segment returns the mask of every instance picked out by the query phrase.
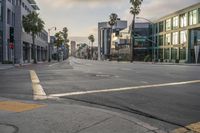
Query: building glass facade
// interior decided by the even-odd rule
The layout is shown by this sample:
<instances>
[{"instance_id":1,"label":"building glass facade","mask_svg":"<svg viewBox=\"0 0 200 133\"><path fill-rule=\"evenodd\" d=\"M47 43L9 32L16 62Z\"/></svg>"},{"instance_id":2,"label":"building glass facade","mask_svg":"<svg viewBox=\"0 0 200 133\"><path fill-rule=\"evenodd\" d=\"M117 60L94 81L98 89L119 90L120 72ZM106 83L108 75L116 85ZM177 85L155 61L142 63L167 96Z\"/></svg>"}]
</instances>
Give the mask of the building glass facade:
<instances>
[{"instance_id":1,"label":"building glass facade","mask_svg":"<svg viewBox=\"0 0 200 133\"><path fill-rule=\"evenodd\" d=\"M173 46L174 45L178 44L178 32L174 32L172 35L173 40L172 41Z\"/></svg>"},{"instance_id":2,"label":"building glass facade","mask_svg":"<svg viewBox=\"0 0 200 133\"><path fill-rule=\"evenodd\" d=\"M0 62L2 62L3 58L3 22L2 24L3 20L3 0L0 0Z\"/></svg>"},{"instance_id":3,"label":"building glass facade","mask_svg":"<svg viewBox=\"0 0 200 133\"><path fill-rule=\"evenodd\" d=\"M179 25L179 20L178 16L174 17L173 18L173 29L177 29Z\"/></svg>"},{"instance_id":4,"label":"building glass facade","mask_svg":"<svg viewBox=\"0 0 200 133\"><path fill-rule=\"evenodd\" d=\"M156 51L151 54L155 54L151 57L155 57L154 60L177 63L179 62L194 63L195 61L195 53L194 46L199 45L200 45L200 3L196 4L181 10L177 11L158 20L154 25L153 39L157 44L151 46L154 46L154 51ZM200 59L199 62L200 64Z\"/></svg>"},{"instance_id":5,"label":"building glass facade","mask_svg":"<svg viewBox=\"0 0 200 133\"><path fill-rule=\"evenodd\" d=\"M183 14L181 14L180 17L180 27L186 27L187 25L187 14L185 13Z\"/></svg>"},{"instance_id":6,"label":"building glass facade","mask_svg":"<svg viewBox=\"0 0 200 133\"><path fill-rule=\"evenodd\" d=\"M189 25L192 25L197 24L197 14L198 16L197 12L198 14L197 10L197 9L189 12Z\"/></svg>"},{"instance_id":7,"label":"building glass facade","mask_svg":"<svg viewBox=\"0 0 200 133\"><path fill-rule=\"evenodd\" d=\"M166 20L166 31L172 30L171 29L171 19L167 19L169 20Z\"/></svg>"}]
</instances>

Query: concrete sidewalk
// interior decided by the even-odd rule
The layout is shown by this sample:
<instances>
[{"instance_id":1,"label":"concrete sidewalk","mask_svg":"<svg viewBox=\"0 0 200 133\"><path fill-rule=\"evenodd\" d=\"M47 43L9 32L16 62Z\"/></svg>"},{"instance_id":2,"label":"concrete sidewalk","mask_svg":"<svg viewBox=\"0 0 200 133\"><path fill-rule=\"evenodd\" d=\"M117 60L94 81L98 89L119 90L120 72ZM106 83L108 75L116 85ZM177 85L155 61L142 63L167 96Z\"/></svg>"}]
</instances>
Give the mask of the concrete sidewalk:
<instances>
[{"instance_id":1,"label":"concrete sidewalk","mask_svg":"<svg viewBox=\"0 0 200 133\"><path fill-rule=\"evenodd\" d=\"M1 64L0 62L0 70L4 70L13 68L15 67L11 64Z\"/></svg>"},{"instance_id":2,"label":"concrete sidewalk","mask_svg":"<svg viewBox=\"0 0 200 133\"><path fill-rule=\"evenodd\" d=\"M50 104L46 104L35 102L25 101L11 101L7 99L0 98L0 132L3 133L18 133L16 132L23 133L157 133L164 133L163 131L159 131L158 129L140 121L134 118L131 118L125 115L120 114L105 110L82 106L58 103ZM16 105L14 107L12 103Z\"/></svg>"}]
</instances>

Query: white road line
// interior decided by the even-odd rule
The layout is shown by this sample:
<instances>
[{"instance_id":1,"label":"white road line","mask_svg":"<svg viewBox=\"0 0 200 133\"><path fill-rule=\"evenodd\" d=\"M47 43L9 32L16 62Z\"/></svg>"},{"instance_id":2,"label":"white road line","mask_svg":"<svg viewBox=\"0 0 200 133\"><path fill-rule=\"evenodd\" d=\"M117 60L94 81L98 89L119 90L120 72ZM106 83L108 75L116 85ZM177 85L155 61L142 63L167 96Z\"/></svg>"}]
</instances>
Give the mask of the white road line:
<instances>
[{"instance_id":1,"label":"white road line","mask_svg":"<svg viewBox=\"0 0 200 133\"><path fill-rule=\"evenodd\" d=\"M51 97L60 97L69 96L82 95L89 94L98 93L113 92L123 91L132 90L144 89L146 88L159 87L172 86L183 85L187 84L200 83L200 80L194 80L192 81L179 82L169 83L160 84L148 85L141 86L129 87L122 88L108 89L98 90L86 91L74 92L66 93L58 94L54 94L48 95Z\"/></svg>"},{"instance_id":2,"label":"white road line","mask_svg":"<svg viewBox=\"0 0 200 133\"><path fill-rule=\"evenodd\" d=\"M60 63L55 63L48 66L51 67Z\"/></svg>"},{"instance_id":3,"label":"white road line","mask_svg":"<svg viewBox=\"0 0 200 133\"><path fill-rule=\"evenodd\" d=\"M34 70L30 70L30 74L32 82L33 94L34 101L35 100L42 100L47 99L47 98L46 94L44 90L40 84L40 81L35 71Z\"/></svg>"}]
</instances>

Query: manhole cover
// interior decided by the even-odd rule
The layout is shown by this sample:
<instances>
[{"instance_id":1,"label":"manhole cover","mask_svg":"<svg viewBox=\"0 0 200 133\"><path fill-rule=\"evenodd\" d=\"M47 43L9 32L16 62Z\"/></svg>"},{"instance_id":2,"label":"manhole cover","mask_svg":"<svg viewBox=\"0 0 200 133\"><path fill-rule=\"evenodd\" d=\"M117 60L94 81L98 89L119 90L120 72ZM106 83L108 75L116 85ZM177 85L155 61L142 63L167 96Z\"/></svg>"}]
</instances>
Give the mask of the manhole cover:
<instances>
[{"instance_id":1,"label":"manhole cover","mask_svg":"<svg viewBox=\"0 0 200 133\"><path fill-rule=\"evenodd\" d=\"M0 123L0 132L3 133L17 133L18 132L18 128L16 126L9 124Z\"/></svg>"}]
</instances>

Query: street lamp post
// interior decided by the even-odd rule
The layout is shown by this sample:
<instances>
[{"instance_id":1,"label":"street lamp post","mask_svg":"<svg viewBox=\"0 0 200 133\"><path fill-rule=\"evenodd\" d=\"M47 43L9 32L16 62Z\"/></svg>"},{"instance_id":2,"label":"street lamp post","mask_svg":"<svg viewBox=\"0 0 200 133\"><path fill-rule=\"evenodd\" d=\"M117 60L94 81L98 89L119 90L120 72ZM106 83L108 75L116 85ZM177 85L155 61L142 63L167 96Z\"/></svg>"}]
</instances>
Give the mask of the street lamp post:
<instances>
[{"instance_id":1,"label":"street lamp post","mask_svg":"<svg viewBox=\"0 0 200 133\"><path fill-rule=\"evenodd\" d=\"M152 26L152 38L155 32L154 23L150 20L146 18L142 17L136 17L137 19L141 19L145 20L151 24ZM152 40L149 39L147 40L153 43L153 50L152 48L153 52L152 50L153 55L153 59L154 63L156 59L155 48L156 42Z\"/></svg>"},{"instance_id":2,"label":"street lamp post","mask_svg":"<svg viewBox=\"0 0 200 133\"><path fill-rule=\"evenodd\" d=\"M52 27L48 29L48 45L49 49L48 54L49 55L48 58L48 62L51 62L51 48L50 44L51 46L50 33L53 28L56 32L56 27Z\"/></svg>"}]
</instances>

